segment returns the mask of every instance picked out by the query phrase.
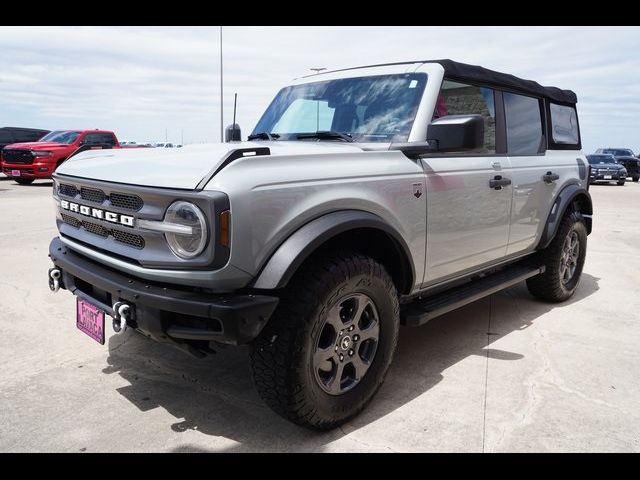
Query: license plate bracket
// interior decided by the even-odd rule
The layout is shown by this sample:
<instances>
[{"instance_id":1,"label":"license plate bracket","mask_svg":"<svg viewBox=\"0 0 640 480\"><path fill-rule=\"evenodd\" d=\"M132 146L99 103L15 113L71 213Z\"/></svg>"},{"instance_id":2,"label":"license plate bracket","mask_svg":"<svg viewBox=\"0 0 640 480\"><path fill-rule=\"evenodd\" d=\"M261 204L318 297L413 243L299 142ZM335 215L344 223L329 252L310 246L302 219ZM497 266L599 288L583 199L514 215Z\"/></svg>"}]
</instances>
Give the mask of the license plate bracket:
<instances>
[{"instance_id":1,"label":"license plate bracket","mask_svg":"<svg viewBox=\"0 0 640 480\"><path fill-rule=\"evenodd\" d=\"M103 346L105 343L105 312L98 307L87 301L79 298L77 298L76 319L76 325L78 329Z\"/></svg>"}]
</instances>

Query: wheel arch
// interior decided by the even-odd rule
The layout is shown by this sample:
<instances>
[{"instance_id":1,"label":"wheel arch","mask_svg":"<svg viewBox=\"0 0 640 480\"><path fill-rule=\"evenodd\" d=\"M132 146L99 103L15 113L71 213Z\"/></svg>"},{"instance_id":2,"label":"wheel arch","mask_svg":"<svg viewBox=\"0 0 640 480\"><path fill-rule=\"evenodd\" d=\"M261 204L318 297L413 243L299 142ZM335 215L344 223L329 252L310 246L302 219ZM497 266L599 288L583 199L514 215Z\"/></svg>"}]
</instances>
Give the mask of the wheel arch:
<instances>
[{"instance_id":1,"label":"wheel arch","mask_svg":"<svg viewBox=\"0 0 640 480\"><path fill-rule=\"evenodd\" d=\"M415 278L415 268L409 248L399 232L380 217L369 212L356 210L346 210L330 213L309 222L292 234L279 246L266 263L253 283L253 288L269 290L285 287L304 262L316 253L334 248L355 250L370 256L385 266L392 277L399 293L409 293L413 286Z\"/></svg>"},{"instance_id":2,"label":"wheel arch","mask_svg":"<svg viewBox=\"0 0 640 480\"><path fill-rule=\"evenodd\" d=\"M551 242L555 236L562 220L568 209L572 207L581 213L585 220L588 235L592 230L592 218L593 210L591 197L588 190L578 184L571 184L562 189L553 204L545 225L538 248L538 250L546 248Z\"/></svg>"}]
</instances>

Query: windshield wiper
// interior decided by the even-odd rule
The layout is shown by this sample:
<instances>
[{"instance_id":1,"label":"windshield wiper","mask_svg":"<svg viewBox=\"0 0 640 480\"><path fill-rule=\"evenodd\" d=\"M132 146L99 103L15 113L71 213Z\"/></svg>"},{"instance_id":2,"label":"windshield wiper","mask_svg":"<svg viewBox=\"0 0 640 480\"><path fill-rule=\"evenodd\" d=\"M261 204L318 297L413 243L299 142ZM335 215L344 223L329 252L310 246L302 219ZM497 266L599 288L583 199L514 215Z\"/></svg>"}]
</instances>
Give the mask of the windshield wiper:
<instances>
[{"instance_id":1,"label":"windshield wiper","mask_svg":"<svg viewBox=\"0 0 640 480\"><path fill-rule=\"evenodd\" d=\"M305 133L297 134L296 138L299 139L315 138L320 139L334 139L341 140L347 142L352 142L354 141L351 134L332 131L319 131L311 133Z\"/></svg>"},{"instance_id":2,"label":"windshield wiper","mask_svg":"<svg viewBox=\"0 0 640 480\"><path fill-rule=\"evenodd\" d=\"M258 139L263 140L269 140L271 141L276 140L281 136L278 134L274 133L262 132L258 132L260 133L253 134L248 137L249 141Z\"/></svg>"}]
</instances>

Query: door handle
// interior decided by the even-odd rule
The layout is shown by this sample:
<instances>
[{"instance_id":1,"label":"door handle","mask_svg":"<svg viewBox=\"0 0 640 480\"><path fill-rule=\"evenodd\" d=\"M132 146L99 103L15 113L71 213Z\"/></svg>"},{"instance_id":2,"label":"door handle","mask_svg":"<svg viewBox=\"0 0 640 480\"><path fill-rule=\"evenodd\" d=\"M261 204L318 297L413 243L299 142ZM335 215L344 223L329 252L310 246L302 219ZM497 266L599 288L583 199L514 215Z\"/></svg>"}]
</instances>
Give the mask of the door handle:
<instances>
[{"instance_id":1,"label":"door handle","mask_svg":"<svg viewBox=\"0 0 640 480\"><path fill-rule=\"evenodd\" d=\"M559 179L561 177L557 174L555 174L550 171L543 175L543 181L548 184L550 184Z\"/></svg>"},{"instance_id":2,"label":"door handle","mask_svg":"<svg viewBox=\"0 0 640 480\"><path fill-rule=\"evenodd\" d=\"M511 185L511 180L509 179L504 178L500 175L496 175L494 178L489 181L489 184L490 188L497 190L501 190L505 186Z\"/></svg>"}]
</instances>

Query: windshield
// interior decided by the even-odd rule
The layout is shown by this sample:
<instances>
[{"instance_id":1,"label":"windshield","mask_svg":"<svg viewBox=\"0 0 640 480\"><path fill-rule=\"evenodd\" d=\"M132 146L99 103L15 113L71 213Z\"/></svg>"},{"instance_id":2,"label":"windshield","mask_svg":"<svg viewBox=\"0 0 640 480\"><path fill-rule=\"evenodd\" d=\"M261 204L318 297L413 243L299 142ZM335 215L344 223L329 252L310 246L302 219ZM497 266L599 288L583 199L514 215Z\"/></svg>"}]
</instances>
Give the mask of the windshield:
<instances>
[{"instance_id":1,"label":"windshield","mask_svg":"<svg viewBox=\"0 0 640 480\"><path fill-rule=\"evenodd\" d=\"M417 73L339 79L287 87L281 90L263 115L252 134L268 134L280 140L299 140L298 135L320 132L335 132L347 135L355 141L366 142L403 142L408 140L413 121L427 81L426 73ZM316 138L336 139L336 137L325 136Z\"/></svg>"},{"instance_id":2,"label":"windshield","mask_svg":"<svg viewBox=\"0 0 640 480\"><path fill-rule=\"evenodd\" d=\"M81 132L75 131L55 131L51 132L39 140L41 142L54 142L64 144L71 144L77 139Z\"/></svg>"},{"instance_id":3,"label":"windshield","mask_svg":"<svg viewBox=\"0 0 640 480\"><path fill-rule=\"evenodd\" d=\"M634 156L632 151L627 149L606 149L602 151L604 152L602 153L609 154L616 156Z\"/></svg>"},{"instance_id":4,"label":"windshield","mask_svg":"<svg viewBox=\"0 0 640 480\"><path fill-rule=\"evenodd\" d=\"M590 164L609 163L615 164L616 162L615 158L611 155L588 155L587 158Z\"/></svg>"}]
</instances>

